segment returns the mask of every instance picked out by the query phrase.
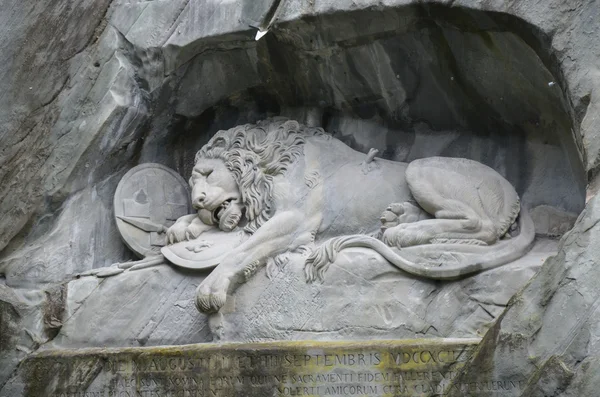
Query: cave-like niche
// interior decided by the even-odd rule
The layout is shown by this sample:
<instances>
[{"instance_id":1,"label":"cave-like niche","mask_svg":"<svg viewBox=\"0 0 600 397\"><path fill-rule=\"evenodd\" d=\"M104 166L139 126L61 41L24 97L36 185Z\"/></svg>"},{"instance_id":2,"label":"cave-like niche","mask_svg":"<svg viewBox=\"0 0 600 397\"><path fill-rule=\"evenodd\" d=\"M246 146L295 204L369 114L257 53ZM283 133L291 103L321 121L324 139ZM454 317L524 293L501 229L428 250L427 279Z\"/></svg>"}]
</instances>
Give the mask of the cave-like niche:
<instances>
[{"instance_id":1,"label":"cave-like niche","mask_svg":"<svg viewBox=\"0 0 600 397\"><path fill-rule=\"evenodd\" d=\"M174 154L173 161L186 177L191 171L194 153L217 130L273 116L286 116L319 125L355 149L366 153L372 148L378 149L381 157L403 162L430 156L464 157L479 161L496 169L515 186L525 205L532 210L539 234L563 234L584 205L585 176L574 136L568 101L561 89L561 77L542 34L526 23L509 15L437 6L411 6L393 10L377 11L373 10L321 16L276 25L262 40L236 49L199 55L178 71L179 80L172 94L175 98L175 109L167 144Z\"/></svg>"}]
</instances>

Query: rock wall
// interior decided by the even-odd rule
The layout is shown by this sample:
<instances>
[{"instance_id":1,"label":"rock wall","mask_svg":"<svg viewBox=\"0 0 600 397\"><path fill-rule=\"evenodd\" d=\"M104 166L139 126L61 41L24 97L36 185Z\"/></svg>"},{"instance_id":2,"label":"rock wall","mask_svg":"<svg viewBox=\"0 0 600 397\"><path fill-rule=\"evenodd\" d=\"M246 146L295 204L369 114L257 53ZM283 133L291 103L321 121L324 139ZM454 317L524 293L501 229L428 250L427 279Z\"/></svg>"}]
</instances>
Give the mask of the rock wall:
<instances>
[{"instance_id":1,"label":"rock wall","mask_svg":"<svg viewBox=\"0 0 600 397\"><path fill-rule=\"evenodd\" d=\"M473 360L457 382L463 382L465 378L470 382L485 381L510 377L528 383L522 396L595 396L598 385L597 370L599 348L598 311L599 293L596 286L599 276L597 262L599 241L600 197L596 195L588 204L574 228L562 239L558 255L546 261L542 268L526 287L512 298L507 309L484 338Z\"/></svg>"},{"instance_id":2,"label":"rock wall","mask_svg":"<svg viewBox=\"0 0 600 397\"><path fill-rule=\"evenodd\" d=\"M0 16L0 48L5 55L0 62L0 251L0 315L3 338L0 386L21 357L61 334L62 323L90 325L82 308L118 323L128 320L139 296L111 311L85 299L111 286L100 281L75 280L77 274L133 258L120 239L112 219L112 197L120 177L136 163L159 162L189 176L194 154L216 130L274 115L285 115L317 123L360 151L376 148L387 158L405 161L436 154L470 157L491 165L509 178L530 207L547 206L574 214L582 210L586 193L591 198L596 192L600 150L599 90L600 82L599 4L593 1L429 1L390 0L385 2L324 0L246 1L182 0L129 2L45 0L30 4L9 0ZM116 345L187 343L209 339L205 317L189 322L174 334L169 328L170 318L159 309L143 312L127 332L114 339L99 331L97 340ZM562 254L544 267L525 293L541 298L541 291L530 287L548 278L571 285L561 267L581 268L593 265L582 258L581 241L592 237L595 218L592 205L563 244ZM194 277L164 268L140 282L173 307L184 306L172 321L190 316L194 309L177 292L192 290L203 274ZM535 372L539 380L555 367L577 375L570 387L588 387L595 364L593 358L558 363L539 353L545 369ZM484 353L488 360L502 360L489 351L503 351L499 331L525 316L514 306L488 337ZM542 299L532 311L555 318ZM261 40L255 42L256 26L269 31ZM170 291L160 291L162 277L170 278ZM533 367L525 365L522 374L534 374ZM573 308L587 308L587 302L573 303ZM540 352L552 342L544 338ZM70 289L72 300L60 293Z\"/></svg>"},{"instance_id":3,"label":"rock wall","mask_svg":"<svg viewBox=\"0 0 600 397\"><path fill-rule=\"evenodd\" d=\"M583 207L585 176L579 157L583 159L591 176L594 169L585 140L592 133L580 129L584 114L580 104L593 98L569 80L585 74L562 67L547 35L560 28L547 25L563 22L562 30L584 29L570 19L575 14L557 8L560 18L538 21L540 11L533 8L477 11L458 7L448 8L435 3L428 5L390 4L379 9L342 2L305 5L282 1L274 17L277 22L263 39L256 41L247 21L260 19L259 6L239 6L238 2L157 2L97 3L80 19L77 9L35 6L40 16L61 15L47 21L24 15L20 30L56 30L59 37L52 41L34 40L40 48L26 42L27 34L7 36L6 47L26 46L40 66L28 72L16 62L3 68L13 78L3 80L4 92L19 93L2 107L3 140L0 167L2 186L0 272L10 287L26 287L63 281L66 277L130 258L110 220L112 195L120 177L135 163L160 162L189 177L194 154L216 130L278 114L301 118L311 117L352 146L365 152L374 146L387 158L406 160L433 155L470 157L491 165L510 180L529 206L548 205L577 214ZM55 82L52 72L67 81L53 88L43 112L48 118L38 121L39 104L47 102L43 87ZM541 23L536 28L516 17ZM84 28L67 28L68 24L86 24ZM581 45L572 45L572 51L580 51ZM73 54L63 54L71 45ZM509 11L517 17L495 11ZM52 54L42 58L42 50Z\"/></svg>"}]
</instances>

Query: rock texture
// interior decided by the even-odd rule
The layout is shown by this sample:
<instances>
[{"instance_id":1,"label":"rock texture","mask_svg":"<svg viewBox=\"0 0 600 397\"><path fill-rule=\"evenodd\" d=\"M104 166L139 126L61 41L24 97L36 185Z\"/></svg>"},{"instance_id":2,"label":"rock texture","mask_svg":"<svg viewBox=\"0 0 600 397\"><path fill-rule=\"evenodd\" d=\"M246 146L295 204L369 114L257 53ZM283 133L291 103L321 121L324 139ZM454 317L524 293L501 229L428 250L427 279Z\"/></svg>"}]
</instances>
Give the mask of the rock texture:
<instances>
[{"instance_id":1,"label":"rock texture","mask_svg":"<svg viewBox=\"0 0 600 397\"><path fill-rule=\"evenodd\" d=\"M434 155L469 157L493 166L513 184L525 202L532 206L551 205L577 214L583 206L585 176L578 157L582 155L592 175L594 166L583 143L592 132L578 131L588 102L592 106L589 80L595 61L587 59L595 53L585 26L592 5L583 3L570 12L561 4L541 11L519 2L504 10L501 3L479 5L485 12L463 8L393 2L374 9L366 2L318 2L313 5L281 1L268 34L257 42L249 20L261 20L261 5L244 1L156 1L107 4L95 1L80 18L84 5L69 9L66 2L38 3L33 13L21 15L20 31L4 30L6 48L26 47L33 54L49 53L48 57L31 58L39 68L19 69L19 62L3 67L13 78L4 80L7 101L2 108L3 131L0 164L2 186L0 271L12 288L59 282L69 276L130 258L107 215L112 212L111 196L120 177L136 162L160 162L188 177L194 154L216 130L274 115L305 116L307 109L317 109L310 116L352 146L365 152L374 146L387 158L407 160ZM563 68L550 38L569 39L564 62L586 56L574 70ZM3 15L9 28L20 19L16 8ZM50 117L42 121L34 110L48 101L42 112ZM41 40L51 29L59 33L52 41ZM496 10L515 14L533 25ZM55 84L47 96L42 87ZM68 82L56 84L56 74ZM25 40L35 33L34 45Z\"/></svg>"},{"instance_id":2,"label":"rock texture","mask_svg":"<svg viewBox=\"0 0 600 397\"><path fill-rule=\"evenodd\" d=\"M196 345L149 348L67 350L37 353L26 359L0 393L2 397L72 396L135 395L210 395L214 397L244 396L249 397L292 395L368 395L374 397L410 394L411 390L423 395L442 389L449 380L469 359L478 341L471 339L453 339L443 342L428 340L373 341L321 343L317 342L274 342L266 344L242 344ZM426 378L417 374L434 374Z\"/></svg>"},{"instance_id":3,"label":"rock texture","mask_svg":"<svg viewBox=\"0 0 600 397\"><path fill-rule=\"evenodd\" d=\"M539 242L527 256L511 264L464 280L453 282L439 282L415 278L401 272L373 251L358 249L343 250L321 284L307 284L304 273L304 256L292 254L287 265L262 270L236 292L218 314L207 316L200 314L195 307L196 288L206 275L198 272L183 272L166 265L126 272L107 278L84 276L70 282L66 287L65 311L63 323L57 336L43 348L61 348L147 346L210 342L252 342L287 340L344 340L449 337L477 338L483 336L493 320L501 314L508 301L535 273L546 258L556 251L556 241L546 240Z\"/></svg>"},{"instance_id":4,"label":"rock texture","mask_svg":"<svg viewBox=\"0 0 600 397\"><path fill-rule=\"evenodd\" d=\"M36 350L43 344L54 338L61 326L64 313L64 302L66 295L65 290L60 287L43 291L15 290L0 284L0 386L6 381L19 362L30 353Z\"/></svg>"},{"instance_id":5,"label":"rock texture","mask_svg":"<svg viewBox=\"0 0 600 397\"><path fill-rule=\"evenodd\" d=\"M404 161L432 155L465 156L493 166L514 185L528 207L580 213L586 193L591 198L600 185L596 177L600 163L600 40L600 5L594 1L469 1L233 0L80 1L42 0L29 4L7 0L0 15L0 158L0 311L2 332L0 386L23 354L52 339L58 344L86 344L76 329L86 329L93 344L117 346L192 342L210 339L205 317L191 317L195 310L185 296L204 275L185 274L163 267L101 280L76 275L134 258L119 238L113 219L112 197L120 177L136 163L159 162L189 177L195 153L215 131L274 115L285 115L321 125L361 152L375 147L387 158ZM501 371L520 371L519 377L530 379L531 396L550 384L547 379L565 379L554 388L573 395L591 395L598 363L594 356L593 239L596 216L593 203L564 243L560 255L546 265L524 293L532 303L529 307L518 300L487 340L487 361ZM416 305L417 319L407 325L392 321L383 332L449 334L464 332L443 321L427 317L427 309ZM461 293L447 289L447 297L467 302L465 313L449 312L453 322L467 320L469 332L478 329L475 312L481 313L476 286L464 280ZM256 328L256 339L271 339L286 332L299 338L323 336L324 323L307 331L294 325L282 331ZM242 329L221 327L237 321L230 311L209 325L218 336L239 340L252 337ZM589 331L568 333L556 312L586 319ZM416 293L402 298L422 301L429 286L416 283L388 293L394 299L401 290ZM240 290L236 305L249 308L261 301L255 291ZM487 308L495 317L512 291L504 290ZM515 344L516 359L506 360L502 332ZM537 229L561 232L565 229L542 216ZM362 275L345 279L359 291L369 279ZM332 298L344 286L329 284L323 287ZM523 283L533 270L525 269L513 276ZM105 306L108 292L121 306ZM482 274L479 280L488 286L498 282ZM548 305L564 298L564 311ZM269 32L256 42L256 27ZM385 313L378 318L374 309L372 321L385 321ZM137 314L136 302L149 307ZM539 353L529 362L528 349ZM290 285L289 277L273 281ZM110 334L109 325L120 331ZM171 328L177 320L184 326Z\"/></svg>"},{"instance_id":6,"label":"rock texture","mask_svg":"<svg viewBox=\"0 0 600 397\"><path fill-rule=\"evenodd\" d=\"M597 265L598 249L600 245L600 196L595 196L588 204L574 228L562 239L557 256L547 261L539 272L523 290L513 297L506 311L485 337L479 347L475 357L457 382L487 381L491 379L516 379L528 384L522 396L591 396L597 394L600 381L597 376L598 360L600 353L598 321L600 296L597 286L600 271Z\"/></svg>"},{"instance_id":7,"label":"rock texture","mask_svg":"<svg viewBox=\"0 0 600 397\"><path fill-rule=\"evenodd\" d=\"M194 304L195 290L205 275L178 271L170 266L164 265L158 267L127 272L109 278L83 277L69 282L66 287L66 303L63 324L57 336L45 347L103 347L168 345L207 342L212 340L206 317L199 314Z\"/></svg>"},{"instance_id":8,"label":"rock texture","mask_svg":"<svg viewBox=\"0 0 600 397\"><path fill-rule=\"evenodd\" d=\"M209 320L215 341L328 340L357 340L435 337L454 337L475 338L482 336L496 317L501 314L508 301L535 273L544 261L556 249L553 241L542 241L525 257L511 264L460 281L444 282L420 279L399 271L372 250L350 249L342 251L336 261L328 271L322 284L305 284L303 257L292 257L285 267L271 269L267 278L267 272L261 272L240 288L222 310Z\"/></svg>"}]
</instances>

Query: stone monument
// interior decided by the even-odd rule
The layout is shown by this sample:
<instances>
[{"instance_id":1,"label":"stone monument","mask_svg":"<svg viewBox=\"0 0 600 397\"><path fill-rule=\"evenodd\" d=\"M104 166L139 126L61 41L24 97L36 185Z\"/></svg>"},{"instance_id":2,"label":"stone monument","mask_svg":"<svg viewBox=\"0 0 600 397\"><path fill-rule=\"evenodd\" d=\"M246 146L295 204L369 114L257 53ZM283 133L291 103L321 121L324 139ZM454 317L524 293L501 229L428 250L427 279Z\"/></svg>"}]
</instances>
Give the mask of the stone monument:
<instances>
[{"instance_id":1,"label":"stone monument","mask_svg":"<svg viewBox=\"0 0 600 397\"><path fill-rule=\"evenodd\" d=\"M1 7L0 114L0 397L381 396L596 396L598 388L598 226L599 115L600 7L597 1L536 2L263 0L81 1L41 0L31 4L10 0Z\"/></svg>"},{"instance_id":2,"label":"stone monument","mask_svg":"<svg viewBox=\"0 0 600 397\"><path fill-rule=\"evenodd\" d=\"M253 307L238 309L227 301L235 298L236 290L264 267L273 280L263 279L250 288L269 291L273 284L284 294L292 291L272 275L302 273L305 281L294 285L299 294L282 302L274 312L276 317L307 303L306 294L322 292L325 277L340 278L340 270L357 269L381 276L379 267L394 266L399 277L445 281L450 289L456 287L454 282L522 259L531 266L527 257L535 242L535 225L512 185L494 169L468 158L430 157L407 163L378 158L376 149L366 154L354 150L321 129L284 118L274 118L217 132L196 155L188 187L175 172L157 164L142 164L128 171L118 184L114 198L115 220L124 241L142 260L117 264L89 275L104 279L168 264L194 272L213 269L200 283L194 297L197 308L204 313L247 311L255 314L254 328L276 325ZM455 379L472 355L479 339L445 339L433 341L365 341L350 343L256 344L210 347L195 346L142 350L92 350L43 352L26 359L19 377L5 388L12 394L69 396L81 393L101 396L142 395L228 396L233 395L323 395L418 396L503 390L512 395L526 388L518 377L500 378L491 382L468 382ZM213 318L212 331L215 339L240 339L231 335L245 323ZM261 334L251 327L240 337L249 340ZM376 282L362 287L367 294L378 295ZM371 324L360 315L355 321L366 327ZM320 311L327 313L333 309L325 301ZM395 321L412 321L406 312ZM40 368L55 368L48 378ZM365 253L373 255L368 264L363 262ZM279 339L290 339L290 335L280 334ZM371 304L363 295L361 303Z\"/></svg>"},{"instance_id":3,"label":"stone monument","mask_svg":"<svg viewBox=\"0 0 600 397\"><path fill-rule=\"evenodd\" d=\"M308 252L305 268L307 281L322 279L326 270L342 249L355 247L372 249L396 267L409 274L440 280L459 278L511 262L525 255L531 248L535 235L534 225L510 183L492 169L480 163L466 159L435 157L416 160L409 164L376 158L374 151L365 156L326 134L322 129L306 127L293 120L268 120L255 125L245 125L219 132L198 152L190 180L191 200L198 213L181 217L165 233L171 244L160 251L174 263L206 262L205 251L219 249L226 254L212 260L217 266L198 288L196 302L198 309L208 313L219 311L225 303L226 296L263 266L286 261L277 257L296 251ZM213 229L235 234L233 245L226 240L213 248L215 242L203 232Z\"/></svg>"}]
</instances>

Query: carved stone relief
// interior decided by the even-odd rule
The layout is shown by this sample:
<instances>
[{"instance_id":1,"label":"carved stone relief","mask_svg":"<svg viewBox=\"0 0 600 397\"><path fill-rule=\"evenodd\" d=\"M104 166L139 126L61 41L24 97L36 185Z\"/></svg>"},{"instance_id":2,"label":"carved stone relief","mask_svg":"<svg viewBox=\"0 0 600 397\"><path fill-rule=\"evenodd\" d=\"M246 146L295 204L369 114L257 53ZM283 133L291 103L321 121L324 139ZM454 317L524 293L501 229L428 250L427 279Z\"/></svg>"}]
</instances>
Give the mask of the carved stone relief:
<instances>
[{"instance_id":1,"label":"carved stone relief","mask_svg":"<svg viewBox=\"0 0 600 397\"><path fill-rule=\"evenodd\" d=\"M150 350L146 347L222 341L198 349L221 360L226 342L316 340L329 342L374 339L485 337L463 375L453 377L408 363L407 368L382 365L413 383L417 393L592 396L599 388L598 272L600 127L599 25L600 1L501 2L232 0L134 2L43 0L24 8L9 0L3 22L0 113L0 396L222 393L271 394L276 390L260 383L261 375L311 377L316 369L306 363L293 370L249 365L234 388L224 383L235 376L226 365L213 374L171 368L173 358L196 356L192 346ZM320 375L343 375L345 384L316 385L316 394L343 394L365 375L388 375L358 362L356 368L324 370ZM203 149L196 165L194 155L217 131L240 126L217 134L226 140L243 129L241 140L226 141L222 154ZM135 351L77 353L36 351L54 348L127 347L147 346ZM228 194L220 204L211 203L208 194L193 208L191 199L202 197L203 180ZM257 356L276 358L293 343L273 344L280 352L264 356L264 344L248 354L224 354L236 362ZM303 123L280 137L276 119L253 125L277 114ZM368 385L370 394L404 394L386 382ZM320 353L297 350L292 363ZM284 383L280 394L300 394L300 389ZM186 185L195 165L194 194ZM455 383L447 389L424 377ZM382 357L389 357L390 344L382 342ZM433 350L418 347L420 361ZM154 368L128 370L143 361Z\"/></svg>"},{"instance_id":2,"label":"carved stone relief","mask_svg":"<svg viewBox=\"0 0 600 397\"><path fill-rule=\"evenodd\" d=\"M142 258L158 254L161 247L166 245L166 231L176 220L190 212L191 204L187 187L182 177L172 170L158 164L142 164L129 171L121 180L116 190L114 200L115 216L118 228L124 241L130 249Z\"/></svg>"},{"instance_id":3,"label":"carved stone relief","mask_svg":"<svg viewBox=\"0 0 600 397\"><path fill-rule=\"evenodd\" d=\"M185 201L180 195L185 189L178 186L178 196L170 202L162 197L144 197L143 202L157 203L156 215L146 205L144 214L116 214L121 227L134 227L165 237L161 252L172 264L193 269L216 267L198 287L196 301L198 310L209 313L219 311L233 292L264 266L280 267L288 261L290 253L301 253L305 258L304 273L307 282L323 281L330 264L336 261L338 253L349 248L372 249L403 272L427 279L450 280L464 277L512 262L525 255L534 244L535 226L512 185L492 168L469 159L434 157L403 163L378 158L375 151L364 154L350 148L321 129L280 118L220 131L197 153L190 183L192 204L196 212L182 216L166 230L164 222L174 219L168 209L178 202L177 211L185 209ZM137 185L129 194L134 199L123 199L119 189L119 210L146 191ZM162 259L149 259L133 266L138 267L162 263ZM154 222L152 216L164 218L162 222Z\"/></svg>"}]
</instances>

